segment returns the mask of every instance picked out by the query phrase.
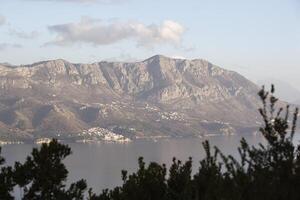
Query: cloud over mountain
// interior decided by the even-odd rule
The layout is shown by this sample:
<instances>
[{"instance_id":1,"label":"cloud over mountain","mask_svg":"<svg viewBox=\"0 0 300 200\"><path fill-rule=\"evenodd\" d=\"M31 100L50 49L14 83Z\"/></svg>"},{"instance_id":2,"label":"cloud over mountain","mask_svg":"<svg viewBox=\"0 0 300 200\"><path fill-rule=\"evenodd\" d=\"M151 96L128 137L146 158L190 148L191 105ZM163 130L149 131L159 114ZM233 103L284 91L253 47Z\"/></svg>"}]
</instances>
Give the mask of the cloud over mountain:
<instances>
[{"instance_id":1,"label":"cloud over mountain","mask_svg":"<svg viewBox=\"0 0 300 200\"><path fill-rule=\"evenodd\" d=\"M80 22L76 23L71 23L49 26L48 29L52 32L56 34L56 38L48 43L46 44L51 44L58 45L62 46L69 45L76 43L87 43L95 45L109 45L120 41L127 40L132 40L136 42L138 46L148 47L152 47L159 44L179 45L182 39L183 33L185 32L185 28L180 24L174 21L170 20L164 20L160 25L154 24L146 25L142 23L135 21L129 21L125 22L119 21L112 21L106 22L101 20L88 18L82 18Z\"/></svg>"}]
</instances>

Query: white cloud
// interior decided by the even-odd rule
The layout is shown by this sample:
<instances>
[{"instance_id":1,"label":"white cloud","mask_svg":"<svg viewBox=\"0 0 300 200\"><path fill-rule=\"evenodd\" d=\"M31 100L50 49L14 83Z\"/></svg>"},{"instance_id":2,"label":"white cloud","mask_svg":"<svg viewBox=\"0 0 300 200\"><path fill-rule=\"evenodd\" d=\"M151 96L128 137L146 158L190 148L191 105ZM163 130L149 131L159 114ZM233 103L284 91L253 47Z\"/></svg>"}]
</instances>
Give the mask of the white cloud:
<instances>
[{"instance_id":1,"label":"white cloud","mask_svg":"<svg viewBox=\"0 0 300 200\"><path fill-rule=\"evenodd\" d=\"M46 44L51 44L64 46L67 45L71 45L75 43L89 43L97 46L100 45L108 45L124 40L134 40L138 46L148 47L152 47L156 45L164 44L179 45L182 39L183 33L185 32L185 28L180 24L176 22L169 20L164 21L159 25L154 24L148 25L139 22L133 21L124 22L116 21L105 22L98 20L87 18L82 18L80 22L76 23L72 23L49 26L48 29L52 32L56 34L56 39Z\"/></svg>"},{"instance_id":2,"label":"white cloud","mask_svg":"<svg viewBox=\"0 0 300 200\"><path fill-rule=\"evenodd\" d=\"M6 20L4 16L0 15L0 26L4 25L6 22Z\"/></svg>"},{"instance_id":3,"label":"white cloud","mask_svg":"<svg viewBox=\"0 0 300 200\"><path fill-rule=\"evenodd\" d=\"M22 48L22 45L18 44L3 43L0 43L0 51L6 50L8 48Z\"/></svg>"}]
</instances>

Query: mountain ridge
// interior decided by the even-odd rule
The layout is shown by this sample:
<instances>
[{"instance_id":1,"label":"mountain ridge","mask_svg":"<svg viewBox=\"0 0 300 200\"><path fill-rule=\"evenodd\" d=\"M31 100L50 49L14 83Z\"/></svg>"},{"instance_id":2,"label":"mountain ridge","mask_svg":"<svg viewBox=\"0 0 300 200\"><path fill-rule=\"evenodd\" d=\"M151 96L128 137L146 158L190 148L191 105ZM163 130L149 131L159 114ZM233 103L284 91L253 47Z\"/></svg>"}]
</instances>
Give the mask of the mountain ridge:
<instances>
[{"instance_id":1,"label":"mountain ridge","mask_svg":"<svg viewBox=\"0 0 300 200\"><path fill-rule=\"evenodd\" d=\"M254 130L258 122L257 109L260 104L256 95L259 89L256 85L238 73L224 69L202 59L175 59L160 55L156 55L142 61L136 62L110 62L104 61L88 64L78 63L74 64L62 59L43 61L28 65L12 66L0 66L0 127L2 127L1 123L18 133L16 138L33 138L45 137L78 138L82 131L95 127L104 128L132 138L154 136L176 136L180 137L191 136L201 136L209 134L233 134L249 130ZM2 131L0 139L15 138L12 132Z\"/></svg>"}]
</instances>

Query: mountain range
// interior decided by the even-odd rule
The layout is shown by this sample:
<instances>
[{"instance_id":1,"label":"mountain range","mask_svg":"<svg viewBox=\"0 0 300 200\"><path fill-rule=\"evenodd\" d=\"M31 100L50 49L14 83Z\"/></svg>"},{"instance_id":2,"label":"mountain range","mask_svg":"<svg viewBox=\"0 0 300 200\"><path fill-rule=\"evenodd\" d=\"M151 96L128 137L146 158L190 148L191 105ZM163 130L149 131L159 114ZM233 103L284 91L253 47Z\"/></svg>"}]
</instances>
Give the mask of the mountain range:
<instances>
[{"instance_id":1,"label":"mountain range","mask_svg":"<svg viewBox=\"0 0 300 200\"><path fill-rule=\"evenodd\" d=\"M157 55L143 61L127 63L123 62L100 62L89 64L76 64L60 59L40 62L29 65L23 65L17 66L5 64L0 64L0 141L30 141L45 137L56 137L60 139L77 140L92 137L94 133L81 134L85 131L97 127L130 138L167 137L201 137L206 135L251 133L255 131L261 120L256 109L262 105L257 97L259 87L239 74L219 67L205 60L199 59L190 60L184 59L175 59L159 55Z\"/></svg>"}]
</instances>

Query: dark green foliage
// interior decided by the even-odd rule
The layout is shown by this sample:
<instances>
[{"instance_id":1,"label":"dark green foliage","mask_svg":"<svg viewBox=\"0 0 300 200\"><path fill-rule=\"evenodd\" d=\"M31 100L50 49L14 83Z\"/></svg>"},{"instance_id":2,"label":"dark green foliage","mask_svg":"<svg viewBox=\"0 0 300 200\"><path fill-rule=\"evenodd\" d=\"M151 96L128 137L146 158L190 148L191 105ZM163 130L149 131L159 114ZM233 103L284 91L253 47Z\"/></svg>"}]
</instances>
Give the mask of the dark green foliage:
<instances>
[{"instance_id":1,"label":"dark green foliage","mask_svg":"<svg viewBox=\"0 0 300 200\"><path fill-rule=\"evenodd\" d=\"M147 168L142 158L139 158L139 170L131 175L127 176L127 172L123 172L123 179L124 183L121 189L124 198L129 199L135 200L142 199L161 199L165 196L166 188L165 178L166 174L166 168L164 165L162 166L156 163L150 163Z\"/></svg>"},{"instance_id":2,"label":"dark green foliage","mask_svg":"<svg viewBox=\"0 0 300 200\"><path fill-rule=\"evenodd\" d=\"M19 174L26 178L22 181L22 177L15 176L16 180L21 180L20 182L16 181L17 184L24 188L24 199L32 200L37 199L83 199L83 193L87 186L84 180L82 180L76 183L72 184L68 190L66 190L65 182L68 174L68 172L65 166L62 162L63 159L71 154L71 149L66 145L61 144L56 141L58 140L53 140L48 144L42 144L41 149L33 149L31 156L27 157L26 162L22 165L16 162L16 174L18 174L18 170L22 170Z\"/></svg>"},{"instance_id":3,"label":"dark green foliage","mask_svg":"<svg viewBox=\"0 0 300 200\"><path fill-rule=\"evenodd\" d=\"M193 199L218 199L217 196L223 191L219 191L223 188L219 187L222 185L222 176L221 169L222 165L217 161L218 151L216 148L213 155L211 155L209 142L205 141L203 144L204 149L206 153L206 158L201 161L200 162L200 167L198 172L194 177L194 181L193 179L195 191L195 198Z\"/></svg>"},{"instance_id":4,"label":"dark green foliage","mask_svg":"<svg viewBox=\"0 0 300 200\"><path fill-rule=\"evenodd\" d=\"M166 199L171 200L187 200L192 199L192 183L191 179L192 167L192 158L188 158L190 160L183 164L180 160L176 160L176 158L173 158L173 163L169 171L169 177L167 180L167 187L168 187Z\"/></svg>"},{"instance_id":5,"label":"dark green foliage","mask_svg":"<svg viewBox=\"0 0 300 200\"><path fill-rule=\"evenodd\" d=\"M150 200L163 199L166 195L166 188L167 186L165 181L166 179L166 169L165 165L160 165L156 163L150 163L146 168L143 158L139 158L139 168L137 172L132 174L128 176L126 171L122 171L123 187L118 187L111 191L104 190L102 194L98 197L95 195L93 195L89 198L93 200L118 199L124 199L139 200L146 199Z\"/></svg>"},{"instance_id":6,"label":"dark green foliage","mask_svg":"<svg viewBox=\"0 0 300 200\"><path fill-rule=\"evenodd\" d=\"M30 156L27 157L26 161L22 164L18 162L15 163L14 170L10 167L2 168L0 187L1 192L0 199L10 199L10 193L14 186L19 187L23 200L54 200L58 199L67 200L80 200L84 198L84 193L87 187L86 181L82 180L72 184L67 190L65 183L68 175L68 171L62 162L64 158L71 154L71 149L66 145L61 144L55 139L48 144L44 144L38 149L34 148ZM2 175L6 178L2 180Z\"/></svg>"},{"instance_id":7,"label":"dark green foliage","mask_svg":"<svg viewBox=\"0 0 300 200\"><path fill-rule=\"evenodd\" d=\"M1 146L0 148L0 199L6 199L8 200L13 199L13 198L10 193L13 189L14 185L12 175L13 175L13 171L11 167L1 167L1 165L3 165L5 161L4 158L1 157Z\"/></svg>"},{"instance_id":8,"label":"dark green foliage","mask_svg":"<svg viewBox=\"0 0 300 200\"><path fill-rule=\"evenodd\" d=\"M17 184L23 187L24 185L24 199L55 199L55 197L61 195L65 186L63 183L66 179L68 171L67 170L62 162L62 161L66 156L70 155L71 151L69 147L60 144L55 140L54 140L48 144L42 144L41 148L39 149L34 148L31 154L31 156L27 157L26 162L22 165L16 162L16 171L21 170L23 173L16 173L21 175L21 177L16 176L16 180L20 180ZM30 172L23 176L25 171ZM29 188L26 186L30 184ZM24 179L22 180L22 176Z\"/></svg>"}]
</instances>

